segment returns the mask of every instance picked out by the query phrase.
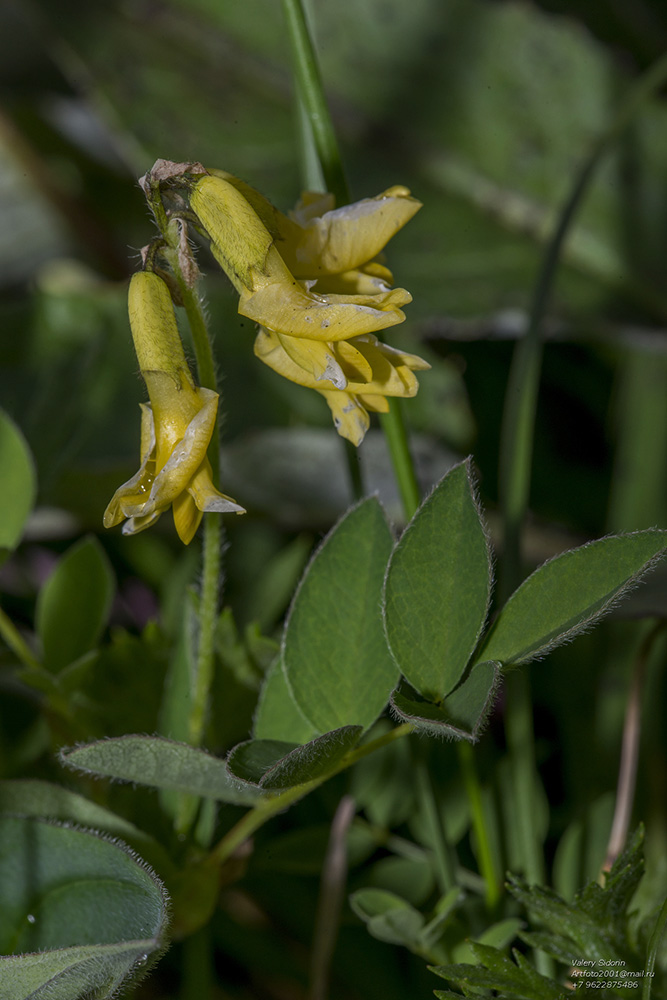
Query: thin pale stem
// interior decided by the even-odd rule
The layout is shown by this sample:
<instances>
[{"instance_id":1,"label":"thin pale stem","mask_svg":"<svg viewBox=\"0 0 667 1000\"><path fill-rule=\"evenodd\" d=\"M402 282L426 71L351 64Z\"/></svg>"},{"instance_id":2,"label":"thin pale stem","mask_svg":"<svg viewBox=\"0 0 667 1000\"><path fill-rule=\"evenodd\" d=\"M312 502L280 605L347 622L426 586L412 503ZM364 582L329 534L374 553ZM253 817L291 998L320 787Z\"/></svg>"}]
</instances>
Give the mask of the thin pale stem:
<instances>
[{"instance_id":1,"label":"thin pale stem","mask_svg":"<svg viewBox=\"0 0 667 1000\"><path fill-rule=\"evenodd\" d=\"M636 782L641 730L641 698L644 687L647 663L656 640L664 630L666 624L660 620L643 639L635 661L625 715L615 806L610 836L602 872L608 872L626 844L633 805Z\"/></svg>"},{"instance_id":2,"label":"thin pale stem","mask_svg":"<svg viewBox=\"0 0 667 1000\"><path fill-rule=\"evenodd\" d=\"M340 802L333 819L326 856L324 861L316 916L312 951L310 1000L326 1000L331 969L341 916L348 865L346 837L355 814L355 802L351 796L344 796Z\"/></svg>"}]
</instances>

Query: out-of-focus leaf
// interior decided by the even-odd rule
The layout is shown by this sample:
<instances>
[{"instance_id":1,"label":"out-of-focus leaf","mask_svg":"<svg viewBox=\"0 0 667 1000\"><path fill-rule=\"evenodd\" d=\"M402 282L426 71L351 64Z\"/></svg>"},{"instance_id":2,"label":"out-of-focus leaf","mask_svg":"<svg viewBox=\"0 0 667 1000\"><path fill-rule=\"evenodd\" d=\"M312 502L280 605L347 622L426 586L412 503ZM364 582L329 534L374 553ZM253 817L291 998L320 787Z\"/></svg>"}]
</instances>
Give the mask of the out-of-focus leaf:
<instances>
[{"instance_id":1,"label":"out-of-focus leaf","mask_svg":"<svg viewBox=\"0 0 667 1000\"><path fill-rule=\"evenodd\" d=\"M0 410L0 467L2 471L2 487L0 491L0 563L17 546L21 539L25 523L34 503L36 488L36 475L33 460L24 437L10 418Z\"/></svg>"},{"instance_id":2,"label":"out-of-focus leaf","mask_svg":"<svg viewBox=\"0 0 667 1000\"><path fill-rule=\"evenodd\" d=\"M89 537L76 544L65 553L40 592L36 612L37 631L44 650L44 665L54 672L58 672L93 648L106 624L114 591L113 573L104 551L95 538Z\"/></svg>"},{"instance_id":3,"label":"out-of-focus leaf","mask_svg":"<svg viewBox=\"0 0 667 1000\"><path fill-rule=\"evenodd\" d=\"M394 893L416 907L423 906L433 889L434 883L433 869L426 857L420 859L391 856L383 858L373 864L364 874L364 881L369 887L378 888Z\"/></svg>"},{"instance_id":4,"label":"out-of-focus leaf","mask_svg":"<svg viewBox=\"0 0 667 1000\"><path fill-rule=\"evenodd\" d=\"M380 940L394 944L399 944L412 949L416 947L424 924L424 917L406 901L394 893L381 889L368 888L358 890L351 895L349 900L352 910L366 923L369 933Z\"/></svg>"}]
</instances>

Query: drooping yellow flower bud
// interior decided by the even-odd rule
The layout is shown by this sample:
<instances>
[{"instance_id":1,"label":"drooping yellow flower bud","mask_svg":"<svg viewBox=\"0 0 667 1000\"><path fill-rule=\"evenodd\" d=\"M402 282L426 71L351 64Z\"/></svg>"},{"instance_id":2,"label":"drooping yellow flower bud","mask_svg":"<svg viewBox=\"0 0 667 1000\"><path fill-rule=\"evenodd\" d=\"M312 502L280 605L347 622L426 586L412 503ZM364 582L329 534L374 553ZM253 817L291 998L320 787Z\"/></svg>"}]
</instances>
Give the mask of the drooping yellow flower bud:
<instances>
[{"instance_id":1,"label":"drooping yellow flower bud","mask_svg":"<svg viewBox=\"0 0 667 1000\"><path fill-rule=\"evenodd\" d=\"M215 424L219 397L214 391L195 386L187 364L177 327L170 293L164 281L154 273L143 270L132 277L129 293L129 317L135 348L151 404L142 404L141 445L141 465L138 473L116 491L104 514L104 527L112 527L127 518L122 530L126 534L133 534L151 526L171 505L177 532L186 545L191 541L205 511L242 513L244 509L213 486L207 452Z\"/></svg>"}]
</instances>

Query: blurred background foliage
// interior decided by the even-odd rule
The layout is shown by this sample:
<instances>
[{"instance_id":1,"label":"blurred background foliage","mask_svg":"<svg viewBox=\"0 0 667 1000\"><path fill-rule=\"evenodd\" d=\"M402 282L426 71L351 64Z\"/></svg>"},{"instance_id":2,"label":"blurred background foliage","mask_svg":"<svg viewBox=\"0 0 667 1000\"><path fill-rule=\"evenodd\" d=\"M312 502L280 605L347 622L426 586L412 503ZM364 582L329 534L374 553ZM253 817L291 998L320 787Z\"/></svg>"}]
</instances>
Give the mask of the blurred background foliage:
<instances>
[{"instance_id":1,"label":"blurred background foliage","mask_svg":"<svg viewBox=\"0 0 667 1000\"><path fill-rule=\"evenodd\" d=\"M20 425L36 457L39 493L25 545L0 571L3 605L19 620L29 621L36 591L60 552L86 531L99 535L118 577L114 643L105 651L110 685L134 670L131 640L163 603L163 630L173 636L183 588L197 570L194 553L183 554L168 523L130 540L101 532L101 514L116 486L135 471L142 397L126 316L126 283L153 231L137 181L157 157L198 161L236 173L286 211L300 194L297 128L286 35L278 0L107 0L4 0L0 16L0 404ZM409 186L425 207L388 250L396 280L414 295L408 319L390 341L429 358L434 365L407 411L425 489L459 456L473 452L492 525L497 496L497 449L502 401L513 343L522 332L543 245L576 173L636 75L666 50L667 12L661 0L410 0L311 0L311 10L323 73L355 198L371 196L397 182ZM537 428L528 550L533 564L585 538L667 522L667 106L664 93L644 107L603 165L566 246L546 327L548 339ZM200 257L224 395L222 487L250 509L247 516L228 523L225 594L241 634L255 622L269 635L279 623L312 543L344 509L349 498L343 454L322 399L280 379L252 359L252 324L237 315L234 292L202 249ZM633 622L617 621L533 667L538 751L552 811L550 851L573 818L569 839L603 827L613 789L630 664L641 635ZM232 996L259 941L288 982L308 940L323 846L322 832L346 780L340 777L281 821L285 839L307 829L311 854L276 843L262 855L262 836L244 888L215 919L214 934L222 944ZM395 998L428 994L432 986L422 966L370 939L348 912L337 973L341 995ZM649 855L667 857L665 681L658 656L649 668L638 814L649 819ZM247 675L256 663L238 636L227 637L220 695L239 709L211 722L210 746L222 751L245 735L255 698ZM2 777L12 777L31 759L28 709L11 690L3 694L0 718L7 755ZM361 449L365 480L400 518L383 441L372 431ZM144 701L132 707L129 731L154 731L165 652L156 636ZM409 781L396 770L396 798L374 824L420 824L409 808ZM502 732L493 723L479 750L482 773L498 793ZM667 582L656 575L633 610L665 615ZM127 732L128 720L100 717L100 733ZM460 789L447 788L448 823L456 825ZM445 775L451 764L451 747L431 749ZM418 895L413 868L400 884Z\"/></svg>"}]
</instances>

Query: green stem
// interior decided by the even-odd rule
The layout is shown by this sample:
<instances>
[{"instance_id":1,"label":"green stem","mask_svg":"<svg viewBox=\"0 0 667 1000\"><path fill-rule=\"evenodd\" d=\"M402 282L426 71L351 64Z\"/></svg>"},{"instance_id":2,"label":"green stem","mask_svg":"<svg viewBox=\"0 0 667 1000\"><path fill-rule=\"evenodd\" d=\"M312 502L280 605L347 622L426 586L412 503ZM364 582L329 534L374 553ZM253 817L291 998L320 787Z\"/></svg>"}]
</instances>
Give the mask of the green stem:
<instances>
[{"instance_id":1,"label":"green stem","mask_svg":"<svg viewBox=\"0 0 667 1000\"><path fill-rule=\"evenodd\" d=\"M211 860L215 859L220 864L224 863L252 834L271 818L286 809L333 776L343 771L364 757L399 738L409 735L413 730L413 725L406 723L394 728L380 737L365 744L352 751L331 771L324 776L294 787L275 795L268 795L257 803L219 842L211 851Z\"/></svg>"},{"instance_id":2,"label":"green stem","mask_svg":"<svg viewBox=\"0 0 667 1000\"><path fill-rule=\"evenodd\" d=\"M380 415L381 425L386 439L405 516L406 521L410 520L415 513L419 506L421 497L409 444L401 403L399 399L389 399L389 412Z\"/></svg>"},{"instance_id":3,"label":"green stem","mask_svg":"<svg viewBox=\"0 0 667 1000\"><path fill-rule=\"evenodd\" d=\"M202 743L215 664L215 634L219 607L219 584L221 569L221 549L222 527L219 513L204 514L203 562L199 606L199 635L195 673L193 680L189 721L189 743L196 747Z\"/></svg>"},{"instance_id":4,"label":"green stem","mask_svg":"<svg viewBox=\"0 0 667 1000\"><path fill-rule=\"evenodd\" d=\"M336 135L325 96L316 53L308 26L302 0L282 0L292 54L295 78L299 96L309 121L327 189L335 195L337 205L343 205L349 202L349 191Z\"/></svg>"},{"instance_id":5,"label":"green stem","mask_svg":"<svg viewBox=\"0 0 667 1000\"><path fill-rule=\"evenodd\" d=\"M485 898L488 909L493 910L499 901L501 893L502 875L497 868L488 833L480 782L477 772L473 750L469 742L461 741L457 745L459 763L464 780L468 800L471 808L472 824L476 842L480 871L485 883Z\"/></svg>"},{"instance_id":6,"label":"green stem","mask_svg":"<svg viewBox=\"0 0 667 1000\"><path fill-rule=\"evenodd\" d=\"M417 745L414 749L416 788L420 804L425 816L433 845L436 879L440 893L443 896L456 885L456 865L452 850L447 840L442 818L429 768L421 753L422 748Z\"/></svg>"},{"instance_id":7,"label":"green stem","mask_svg":"<svg viewBox=\"0 0 667 1000\"><path fill-rule=\"evenodd\" d=\"M32 652L16 627L12 621L0 607L0 634L8 646L21 662L29 669L42 673L42 667Z\"/></svg>"},{"instance_id":8,"label":"green stem","mask_svg":"<svg viewBox=\"0 0 667 1000\"><path fill-rule=\"evenodd\" d=\"M210 997L213 984L212 979L212 963L210 929L207 925L190 935L183 941L183 979L179 995L179 1000L206 1000Z\"/></svg>"},{"instance_id":9,"label":"green stem","mask_svg":"<svg viewBox=\"0 0 667 1000\"><path fill-rule=\"evenodd\" d=\"M650 1000L656 959L659 947L667 926L667 897L663 902L654 928L648 943L646 960L642 990L642 1000Z\"/></svg>"}]
</instances>

